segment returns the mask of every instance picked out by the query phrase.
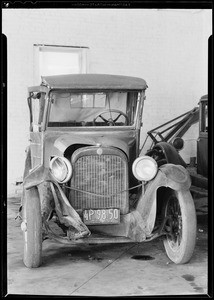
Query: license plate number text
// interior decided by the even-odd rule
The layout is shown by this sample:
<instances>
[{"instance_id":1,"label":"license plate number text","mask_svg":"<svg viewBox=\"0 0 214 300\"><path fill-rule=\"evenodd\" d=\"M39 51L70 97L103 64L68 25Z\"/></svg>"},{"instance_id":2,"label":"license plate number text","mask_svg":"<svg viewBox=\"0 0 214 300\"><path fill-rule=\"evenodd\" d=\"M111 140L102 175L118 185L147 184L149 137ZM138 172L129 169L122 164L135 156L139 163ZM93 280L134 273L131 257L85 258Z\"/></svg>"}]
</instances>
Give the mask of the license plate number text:
<instances>
[{"instance_id":1,"label":"license plate number text","mask_svg":"<svg viewBox=\"0 0 214 300\"><path fill-rule=\"evenodd\" d=\"M108 209L94 209L84 210L83 213L83 221L86 225L105 224L116 224L120 223L120 213L119 209L115 208L112 208Z\"/></svg>"}]
</instances>

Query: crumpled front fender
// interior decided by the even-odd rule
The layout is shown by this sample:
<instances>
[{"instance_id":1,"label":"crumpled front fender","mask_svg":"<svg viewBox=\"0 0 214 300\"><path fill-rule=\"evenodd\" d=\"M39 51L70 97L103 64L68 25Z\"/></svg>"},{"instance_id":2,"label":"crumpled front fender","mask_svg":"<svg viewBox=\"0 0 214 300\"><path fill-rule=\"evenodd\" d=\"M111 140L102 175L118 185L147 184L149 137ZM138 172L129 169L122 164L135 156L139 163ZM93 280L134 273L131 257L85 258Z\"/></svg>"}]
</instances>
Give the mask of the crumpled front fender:
<instances>
[{"instance_id":1,"label":"crumpled front fender","mask_svg":"<svg viewBox=\"0 0 214 300\"><path fill-rule=\"evenodd\" d=\"M59 218L60 223L64 224L68 227L70 226L76 229L78 233L73 233L69 238L74 239L79 238L90 235L90 232L86 225L83 223L79 215L76 211L71 205L69 201L58 183L55 181L48 168L46 168L42 165L34 169L24 180L23 185L24 189L29 189L33 187L37 186L44 182L50 182L51 189L55 205L55 210ZM59 191L57 195L56 189Z\"/></svg>"},{"instance_id":2,"label":"crumpled front fender","mask_svg":"<svg viewBox=\"0 0 214 300\"><path fill-rule=\"evenodd\" d=\"M46 168L42 165L37 167L28 174L24 179L23 183L23 187L28 190L29 189L35 186L37 186L42 183L46 181L50 181L54 182L55 181L48 168Z\"/></svg>"},{"instance_id":3,"label":"crumpled front fender","mask_svg":"<svg viewBox=\"0 0 214 300\"><path fill-rule=\"evenodd\" d=\"M179 165L169 164L165 164L159 168L159 172L161 172L163 177L165 177L165 186L168 187L169 187L175 190L187 190L189 189L191 185L191 181L190 176L188 172L183 166Z\"/></svg>"},{"instance_id":4,"label":"crumpled front fender","mask_svg":"<svg viewBox=\"0 0 214 300\"><path fill-rule=\"evenodd\" d=\"M145 235L150 235L154 227L156 212L157 189L160 187L168 187L174 190L188 190L191 185L191 180L188 172L183 166L179 165L169 164L165 164L159 168L159 170L155 178L151 181L145 187L145 192L141 196L137 206L136 210L140 215L142 219L140 231L141 229L141 232L143 227Z\"/></svg>"},{"instance_id":5,"label":"crumpled front fender","mask_svg":"<svg viewBox=\"0 0 214 300\"><path fill-rule=\"evenodd\" d=\"M191 181L190 176L188 172L183 166L171 164L165 164L159 168L159 170L156 176L153 180L149 182L145 188L145 192L142 196L139 202L138 201L137 209L142 215L146 217L150 211L153 202L156 198L156 193L158 188L162 186L164 187L168 187L174 190L187 190L189 189L191 185Z\"/></svg>"}]
</instances>

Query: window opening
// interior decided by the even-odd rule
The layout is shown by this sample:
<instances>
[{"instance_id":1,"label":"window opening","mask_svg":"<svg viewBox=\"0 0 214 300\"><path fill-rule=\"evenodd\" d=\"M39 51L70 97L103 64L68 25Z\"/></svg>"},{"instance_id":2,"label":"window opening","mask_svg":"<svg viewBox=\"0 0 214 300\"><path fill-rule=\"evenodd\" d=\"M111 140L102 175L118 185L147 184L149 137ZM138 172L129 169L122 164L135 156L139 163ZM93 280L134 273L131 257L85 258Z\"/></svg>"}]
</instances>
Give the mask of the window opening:
<instances>
[{"instance_id":1,"label":"window opening","mask_svg":"<svg viewBox=\"0 0 214 300\"><path fill-rule=\"evenodd\" d=\"M59 46L39 45L34 45L34 58L35 62L34 63L35 67L34 74L34 78L35 84L40 84L41 80L41 76L46 76L68 74L72 74L87 73L87 55L88 47Z\"/></svg>"},{"instance_id":2,"label":"window opening","mask_svg":"<svg viewBox=\"0 0 214 300\"><path fill-rule=\"evenodd\" d=\"M51 94L52 102L51 106L48 126L76 127L77 126L108 126L107 121L111 119L115 120L114 126L122 126L133 125L135 120L138 95L138 92L128 92L124 91L112 92L84 92L80 93L56 91Z\"/></svg>"},{"instance_id":3,"label":"window opening","mask_svg":"<svg viewBox=\"0 0 214 300\"><path fill-rule=\"evenodd\" d=\"M42 125L44 112L45 102L45 93L32 93L30 97L32 114L32 127L33 131L40 131L40 129Z\"/></svg>"}]
</instances>

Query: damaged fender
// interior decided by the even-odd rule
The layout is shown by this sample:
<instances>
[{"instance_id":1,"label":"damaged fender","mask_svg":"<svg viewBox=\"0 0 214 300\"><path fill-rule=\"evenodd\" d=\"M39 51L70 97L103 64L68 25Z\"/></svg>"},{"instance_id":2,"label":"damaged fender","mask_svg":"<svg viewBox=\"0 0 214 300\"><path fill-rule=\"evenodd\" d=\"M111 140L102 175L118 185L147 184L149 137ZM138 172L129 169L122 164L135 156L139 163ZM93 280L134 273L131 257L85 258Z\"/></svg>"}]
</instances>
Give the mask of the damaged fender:
<instances>
[{"instance_id":1,"label":"damaged fender","mask_svg":"<svg viewBox=\"0 0 214 300\"><path fill-rule=\"evenodd\" d=\"M61 223L62 223L69 227L70 226L74 227L78 233L73 236L73 238L77 238L90 235L90 232L86 225L83 223L79 215L71 205L63 191L58 183L54 179L49 170L42 165L36 168L25 178L23 183L23 187L27 190L44 182L50 182L52 192L55 204L55 209ZM56 191L57 188L58 194Z\"/></svg>"},{"instance_id":2,"label":"damaged fender","mask_svg":"<svg viewBox=\"0 0 214 300\"><path fill-rule=\"evenodd\" d=\"M145 192L141 196L135 211L132 212L133 216L132 221L130 225L129 232L128 236L133 239L139 241L139 242L145 240L146 236L150 235L154 227L156 214L157 192L158 187L168 187L174 190L188 190L191 185L191 180L188 172L183 166L179 165L169 164L165 164L159 168L159 170L155 178L145 186Z\"/></svg>"}]
</instances>

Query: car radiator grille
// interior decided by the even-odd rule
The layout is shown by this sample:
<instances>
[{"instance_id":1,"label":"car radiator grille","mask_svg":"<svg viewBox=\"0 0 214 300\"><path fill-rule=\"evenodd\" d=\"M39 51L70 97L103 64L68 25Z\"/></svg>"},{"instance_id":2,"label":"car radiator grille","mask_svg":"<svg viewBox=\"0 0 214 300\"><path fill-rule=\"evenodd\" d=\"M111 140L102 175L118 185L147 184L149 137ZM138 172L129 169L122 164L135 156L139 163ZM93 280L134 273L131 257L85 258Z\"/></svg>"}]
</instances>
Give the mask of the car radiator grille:
<instances>
[{"instance_id":1,"label":"car radiator grille","mask_svg":"<svg viewBox=\"0 0 214 300\"><path fill-rule=\"evenodd\" d=\"M84 149L84 153L78 151L80 155L77 154L75 161L72 164L74 169L74 173L70 185L77 189L87 192L87 193L75 190L71 190L70 199L72 206L76 209L81 209L116 208L120 208L121 213L124 214L128 212L128 192L127 159L121 151L121 155L118 155L119 150L115 150L111 153L110 149L106 150L102 155L98 155L96 152L98 148L93 149L89 148L88 151ZM114 152L118 153L115 156Z\"/></svg>"}]
</instances>

